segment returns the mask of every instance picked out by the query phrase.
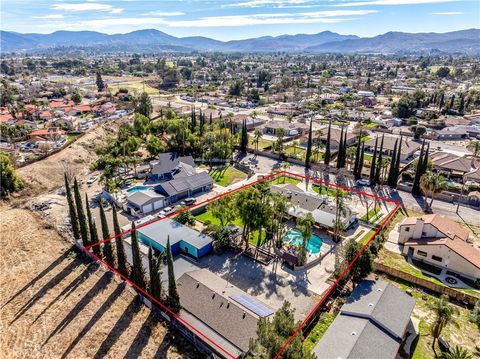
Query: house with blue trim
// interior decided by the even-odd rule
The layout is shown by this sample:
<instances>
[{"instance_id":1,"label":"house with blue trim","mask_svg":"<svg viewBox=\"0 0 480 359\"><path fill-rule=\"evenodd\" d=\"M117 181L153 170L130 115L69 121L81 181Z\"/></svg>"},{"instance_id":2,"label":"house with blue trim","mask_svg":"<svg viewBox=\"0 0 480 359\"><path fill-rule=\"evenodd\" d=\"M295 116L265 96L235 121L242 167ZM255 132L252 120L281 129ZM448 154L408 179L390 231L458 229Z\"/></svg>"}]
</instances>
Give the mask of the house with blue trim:
<instances>
[{"instance_id":1,"label":"house with blue trim","mask_svg":"<svg viewBox=\"0 0 480 359\"><path fill-rule=\"evenodd\" d=\"M173 256L181 253L197 259L211 252L213 239L209 236L199 232L170 218L166 218L150 224L137 230L139 240L144 244L151 247L160 252L165 252L167 244L169 238Z\"/></svg>"}]
</instances>

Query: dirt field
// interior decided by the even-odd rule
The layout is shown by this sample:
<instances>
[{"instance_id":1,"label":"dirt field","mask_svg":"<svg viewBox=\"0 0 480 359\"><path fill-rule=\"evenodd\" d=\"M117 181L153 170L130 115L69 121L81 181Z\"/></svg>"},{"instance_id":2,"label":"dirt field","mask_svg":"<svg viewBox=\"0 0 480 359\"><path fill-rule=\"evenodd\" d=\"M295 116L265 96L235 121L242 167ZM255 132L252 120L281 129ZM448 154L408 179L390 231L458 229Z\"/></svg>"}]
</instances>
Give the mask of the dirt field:
<instances>
[{"instance_id":1,"label":"dirt field","mask_svg":"<svg viewBox=\"0 0 480 359\"><path fill-rule=\"evenodd\" d=\"M131 291L109 274L93 264L87 265L54 230L47 228L32 212L22 209L13 209L2 206L0 210L0 236L1 240L0 253L0 344L0 358L138 358L188 358L198 356L181 338L174 338L161 323L152 317L149 310L135 302Z\"/></svg>"}]
</instances>

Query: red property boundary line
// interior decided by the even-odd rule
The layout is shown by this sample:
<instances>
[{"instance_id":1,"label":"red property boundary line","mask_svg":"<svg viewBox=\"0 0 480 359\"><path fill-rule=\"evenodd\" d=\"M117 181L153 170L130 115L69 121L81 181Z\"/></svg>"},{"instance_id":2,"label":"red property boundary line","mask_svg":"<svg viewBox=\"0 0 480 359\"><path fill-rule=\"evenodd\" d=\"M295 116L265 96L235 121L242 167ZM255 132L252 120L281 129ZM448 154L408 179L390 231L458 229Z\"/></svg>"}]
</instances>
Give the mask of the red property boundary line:
<instances>
[{"instance_id":1,"label":"red property boundary line","mask_svg":"<svg viewBox=\"0 0 480 359\"><path fill-rule=\"evenodd\" d=\"M305 325L312 316L324 302L340 281L355 263L358 258L365 250L374 238L385 226L400 207L400 203L391 199L385 198L354 189L345 187L335 184L305 176L286 171L278 171L263 178L235 189L226 192L201 202L172 213L148 223L142 224L134 229L137 230L167 218L175 216L182 212L202 206L214 201L220 198L234 193L258 183L276 178L282 175L286 175L302 179L327 186L341 189L387 202L395 204L395 207L384 220L348 266L344 270L333 284L329 288L316 305L278 352L274 358L275 359L279 358L282 353L290 343ZM125 235L130 233L134 230L131 229L83 248L84 251L94 258L120 277L150 300L155 303L176 319L228 357L235 359L236 357L200 331L187 321L171 310L114 268L97 256L90 250L91 248Z\"/></svg>"}]
</instances>

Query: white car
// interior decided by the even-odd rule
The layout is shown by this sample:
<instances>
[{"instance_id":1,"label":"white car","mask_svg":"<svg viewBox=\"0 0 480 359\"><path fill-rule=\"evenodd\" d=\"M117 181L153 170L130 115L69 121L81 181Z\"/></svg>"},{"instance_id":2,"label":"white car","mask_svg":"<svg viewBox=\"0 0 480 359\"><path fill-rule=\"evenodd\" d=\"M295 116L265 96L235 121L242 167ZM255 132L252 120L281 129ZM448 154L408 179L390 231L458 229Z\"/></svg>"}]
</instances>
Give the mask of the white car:
<instances>
[{"instance_id":1,"label":"white car","mask_svg":"<svg viewBox=\"0 0 480 359\"><path fill-rule=\"evenodd\" d=\"M93 176L91 177L86 181L87 185L90 185L96 182L98 178L98 176Z\"/></svg>"},{"instance_id":2,"label":"white car","mask_svg":"<svg viewBox=\"0 0 480 359\"><path fill-rule=\"evenodd\" d=\"M158 213L161 215L165 215L164 216L172 212L173 210L173 208L171 207L166 207Z\"/></svg>"}]
</instances>

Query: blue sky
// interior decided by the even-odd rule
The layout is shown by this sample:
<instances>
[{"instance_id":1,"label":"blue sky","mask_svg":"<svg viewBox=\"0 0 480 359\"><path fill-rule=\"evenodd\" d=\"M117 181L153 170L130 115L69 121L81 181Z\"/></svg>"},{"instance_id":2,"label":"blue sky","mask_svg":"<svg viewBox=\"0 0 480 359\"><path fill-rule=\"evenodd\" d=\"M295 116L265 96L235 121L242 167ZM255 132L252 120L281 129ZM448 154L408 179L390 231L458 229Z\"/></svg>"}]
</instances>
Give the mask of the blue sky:
<instances>
[{"instance_id":1,"label":"blue sky","mask_svg":"<svg viewBox=\"0 0 480 359\"><path fill-rule=\"evenodd\" d=\"M58 30L90 30L108 33L123 33L140 29L154 28L176 36L206 36L221 40L239 39L269 35L308 33L316 33L327 30L345 34L353 34L361 36L373 36L390 31L419 32L443 32L480 27L480 0L274 0L76 0L1 0L1 29L10 31L48 33Z\"/></svg>"}]
</instances>

